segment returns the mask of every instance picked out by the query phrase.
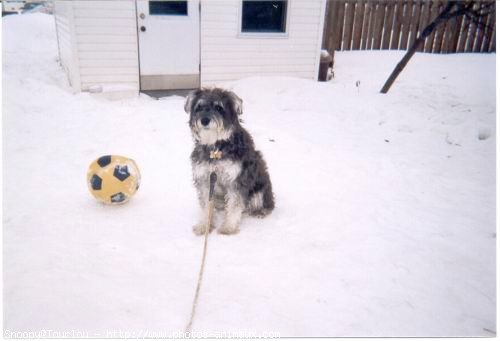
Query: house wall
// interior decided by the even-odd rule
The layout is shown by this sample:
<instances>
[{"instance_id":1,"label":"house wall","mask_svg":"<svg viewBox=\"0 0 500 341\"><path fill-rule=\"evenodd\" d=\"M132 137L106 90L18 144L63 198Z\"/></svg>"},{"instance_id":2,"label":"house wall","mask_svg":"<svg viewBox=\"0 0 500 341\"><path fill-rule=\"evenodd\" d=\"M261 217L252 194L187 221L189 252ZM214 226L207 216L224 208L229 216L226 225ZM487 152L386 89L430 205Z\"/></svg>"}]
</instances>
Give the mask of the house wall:
<instances>
[{"instance_id":1,"label":"house wall","mask_svg":"<svg viewBox=\"0 0 500 341\"><path fill-rule=\"evenodd\" d=\"M85 0L83 1L56 1L56 21L61 20L57 8L69 7L72 14L72 19L74 34L74 43L75 61L78 71L81 90L85 91L92 87L102 87L104 91L139 91L139 67L135 0ZM61 38L59 45L64 49L64 41L61 45Z\"/></svg>"},{"instance_id":2,"label":"house wall","mask_svg":"<svg viewBox=\"0 0 500 341\"><path fill-rule=\"evenodd\" d=\"M54 1L54 12L57 36L60 61L68 76L68 80L70 84L76 91L80 91L80 81L79 74L77 50L76 46L72 3L67 1Z\"/></svg>"},{"instance_id":3,"label":"house wall","mask_svg":"<svg viewBox=\"0 0 500 341\"><path fill-rule=\"evenodd\" d=\"M201 86L212 85L220 81L232 80L252 76L290 76L317 79L326 0L288 0L286 34L252 34L240 33L241 17L241 0L201 0L200 36L201 68ZM136 9L135 0L84 0L66 1L56 0L55 5L55 15L61 62L66 69L71 83L76 91L103 88L103 91L139 91L139 60Z\"/></svg>"},{"instance_id":4,"label":"house wall","mask_svg":"<svg viewBox=\"0 0 500 341\"><path fill-rule=\"evenodd\" d=\"M139 68L135 0L107 1L86 1L74 1L74 9L75 25L82 89L88 88L89 86L100 85L104 87L116 87L125 89L129 88L139 90Z\"/></svg>"},{"instance_id":5,"label":"house wall","mask_svg":"<svg viewBox=\"0 0 500 341\"><path fill-rule=\"evenodd\" d=\"M240 34L241 16L241 1L235 0L201 1L201 86L212 85L220 81L234 80L239 78L258 75L263 76L292 76L313 79L317 79L323 27L325 4L325 0L288 0L287 35L265 34Z\"/></svg>"}]
</instances>

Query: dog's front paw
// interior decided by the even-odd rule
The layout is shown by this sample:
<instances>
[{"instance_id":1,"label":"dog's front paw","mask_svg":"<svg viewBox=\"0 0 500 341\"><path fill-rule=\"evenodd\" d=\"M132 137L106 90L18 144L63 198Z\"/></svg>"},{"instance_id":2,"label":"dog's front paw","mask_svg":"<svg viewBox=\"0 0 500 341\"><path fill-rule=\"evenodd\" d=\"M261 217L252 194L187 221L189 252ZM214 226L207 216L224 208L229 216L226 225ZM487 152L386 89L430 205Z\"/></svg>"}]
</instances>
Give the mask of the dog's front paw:
<instances>
[{"instance_id":1,"label":"dog's front paw","mask_svg":"<svg viewBox=\"0 0 500 341\"><path fill-rule=\"evenodd\" d=\"M237 234L240 230L238 226L232 226L227 224L223 224L222 226L217 229L217 233L226 235Z\"/></svg>"},{"instance_id":2,"label":"dog's front paw","mask_svg":"<svg viewBox=\"0 0 500 341\"><path fill-rule=\"evenodd\" d=\"M205 233L206 228L207 224L205 222L201 222L193 226L193 230L194 234L198 235L204 235ZM214 228L213 224L212 226L211 224L210 226L209 233L210 231L211 233Z\"/></svg>"}]
</instances>

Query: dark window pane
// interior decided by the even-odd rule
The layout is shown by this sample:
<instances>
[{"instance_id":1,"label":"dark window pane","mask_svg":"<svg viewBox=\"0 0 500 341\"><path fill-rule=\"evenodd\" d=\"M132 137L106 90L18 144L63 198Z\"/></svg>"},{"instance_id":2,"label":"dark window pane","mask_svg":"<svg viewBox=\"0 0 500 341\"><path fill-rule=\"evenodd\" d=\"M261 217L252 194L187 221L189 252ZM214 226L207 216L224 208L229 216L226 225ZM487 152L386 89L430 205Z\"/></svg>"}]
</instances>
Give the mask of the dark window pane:
<instances>
[{"instance_id":1,"label":"dark window pane","mask_svg":"<svg viewBox=\"0 0 500 341\"><path fill-rule=\"evenodd\" d=\"M149 15L187 15L187 1L149 1Z\"/></svg>"},{"instance_id":2,"label":"dark window pane","mask_svg":"<svg viewBox=\"0 0 500 341\"><path fill-rule=\"evenodd\" d=\"M286 28L286 21L287 1L243 1L242 12L242 32L285 32Z\"/></svg>"}]
</instances>

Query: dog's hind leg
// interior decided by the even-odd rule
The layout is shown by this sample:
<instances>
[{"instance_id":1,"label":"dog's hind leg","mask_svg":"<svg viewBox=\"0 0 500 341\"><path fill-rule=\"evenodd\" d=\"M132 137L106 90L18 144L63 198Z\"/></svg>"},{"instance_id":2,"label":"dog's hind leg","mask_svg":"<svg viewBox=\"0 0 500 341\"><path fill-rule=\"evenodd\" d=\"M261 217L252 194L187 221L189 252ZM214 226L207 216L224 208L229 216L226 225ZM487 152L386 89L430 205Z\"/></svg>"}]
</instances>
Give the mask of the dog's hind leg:
<instances>
[{"instance_id":1,"label":"dog's hind leg","mask_svg":"<svg viewBox=\"0 0 500 341\"><path fill-rule=\"evenodd\" d=\"M263 218L271 213L274 208L274 199L272 193L272 191L268 190L264 190L254 194L250 200L248 205L249 207L248 211L249 215L259 218Z\"/></svg>"},{"instance_id":2,"label":"dog's hind leg","mask_svg":"<svg viewBox=\"0 0 500 341\"><path fill-rule=\"evenodd\" d=\"M269 211L269 214L275 207L274 195L273 193L270 184L263 190L263 208Z\"/></svg>"}]
</instances>

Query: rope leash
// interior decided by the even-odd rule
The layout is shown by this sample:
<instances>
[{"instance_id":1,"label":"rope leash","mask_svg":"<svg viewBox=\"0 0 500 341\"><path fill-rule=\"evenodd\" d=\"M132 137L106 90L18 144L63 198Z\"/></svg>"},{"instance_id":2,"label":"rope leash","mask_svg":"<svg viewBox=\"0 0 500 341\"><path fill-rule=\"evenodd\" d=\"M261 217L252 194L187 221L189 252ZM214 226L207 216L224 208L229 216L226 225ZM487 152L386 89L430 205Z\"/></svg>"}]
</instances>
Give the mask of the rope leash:
<instances>
[{"instance_id":1,"label":"rope leash","mask_svg":"<svg viewBox=\"0 0 500 341\"><path fill-rule=\"evenodd\" d=\"M208 237L213 214L214 209L213 196L215 185L217 177L214 171L210 175L210 182L208 206L208 216L206 228L205 228L203 253L201 263L195 295L193 301L191 313L189 322L186 327L185 330L186 333L190 331L192 326L196 310L203 275L204 271L205 264L207 252Z\"/></svg>"}]
</instances>

